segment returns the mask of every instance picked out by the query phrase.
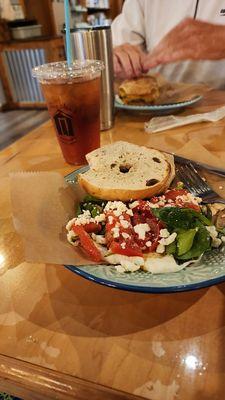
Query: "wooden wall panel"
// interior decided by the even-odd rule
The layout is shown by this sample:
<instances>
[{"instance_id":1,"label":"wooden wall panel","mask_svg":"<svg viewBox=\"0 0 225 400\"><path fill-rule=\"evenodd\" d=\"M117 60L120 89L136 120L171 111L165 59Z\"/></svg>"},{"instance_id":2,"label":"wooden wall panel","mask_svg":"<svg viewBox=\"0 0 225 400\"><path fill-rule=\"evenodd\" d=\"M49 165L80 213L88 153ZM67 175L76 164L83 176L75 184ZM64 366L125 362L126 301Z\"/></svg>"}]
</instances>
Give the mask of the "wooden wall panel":
<instances>
[{"instance_id":1,"label":"wooden wall panel","mask_svg":"<svg viewBox=\"0 0 225 400\"><path fill-rule=\"evenodd\" d=\"M38 23L42 25L42 31L43 35L48 36L52 36L56 35L56 28L55 24L53 11L52 4L51 0L23 0L24 2L26 13L26 17L31 19L35 18L38 22Z\"/></svg>"},{"instance_id":2,"label":"wooden wall panel","mask_svg":"<svg viewBox=\"0 0 225 400\"><path fill-rule=\"evenodd\" d=\"M120 15L122 8L124 1L125 0L110 0L110 16L113 20L119 13Z\"/></svg>"}]
</instances>

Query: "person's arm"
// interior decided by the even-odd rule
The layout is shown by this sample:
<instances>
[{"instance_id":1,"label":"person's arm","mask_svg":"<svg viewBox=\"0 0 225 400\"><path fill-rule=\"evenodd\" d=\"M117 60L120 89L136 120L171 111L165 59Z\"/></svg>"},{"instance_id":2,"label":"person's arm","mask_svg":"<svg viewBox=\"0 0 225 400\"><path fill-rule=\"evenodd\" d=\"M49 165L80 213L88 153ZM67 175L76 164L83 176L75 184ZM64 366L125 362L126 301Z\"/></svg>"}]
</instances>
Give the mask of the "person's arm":
<instances>
[{"instance_id":1,"label":"person's arm","mask_svg":"<svg viewBox=\"0 0 225 400\"><path fill-rule=\"evenodd\" d=\"M139 76L142 72L141 60L144 54L143 49L145 45L145 33L143 10L143 0L126 0L124 4L122 12L112 23L112 35L114 50L114 72L116 77L122 79L130 78Z\"/></svg>"},{"instance_id":2,"label":"person's arm","mask_svg":"<svg viewBox=\"0 0 225 400\"><path fill-rule=\"evenodd\" d=\"M153 68L160 64L164 64L186 60L216 60L225 58L225 26L213 24L189 18L186 18L169 32L149 54L143 56L142 63L143 70L146 72L151 68Z\"/></svg>"}]
</instances>

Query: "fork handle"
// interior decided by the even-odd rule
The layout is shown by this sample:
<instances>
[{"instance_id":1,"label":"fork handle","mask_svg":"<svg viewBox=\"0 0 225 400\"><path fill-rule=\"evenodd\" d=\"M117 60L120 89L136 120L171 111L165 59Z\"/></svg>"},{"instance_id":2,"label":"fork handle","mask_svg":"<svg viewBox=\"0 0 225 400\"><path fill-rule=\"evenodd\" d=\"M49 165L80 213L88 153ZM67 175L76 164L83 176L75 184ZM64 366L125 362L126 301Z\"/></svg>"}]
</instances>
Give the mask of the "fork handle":
<instances>
[{"instance_id":1,"label":"fork handle","mask_svg":"<svg viewBox=\"0 0 225 400\"><path fill-rule=\"evenodd\" d=\"M212 173L222 177L225 178L225 172L218 170L220 169L212 168L201 167L199 168L204 168L206 170L210 173Z\"/></svg>"},{"instance_id":2,"label":"fork handle","mask_svg":"<svg viewBox=\"0 0 225 400\"><path fill-rule=\"evenodd\" d=\"M206 204L211 203L211 204L218 203L225 204L225 199L219 198L210 198L206 199L205 197L204 201L202 198L202 204Z\"/></svg>"}]
</instances>

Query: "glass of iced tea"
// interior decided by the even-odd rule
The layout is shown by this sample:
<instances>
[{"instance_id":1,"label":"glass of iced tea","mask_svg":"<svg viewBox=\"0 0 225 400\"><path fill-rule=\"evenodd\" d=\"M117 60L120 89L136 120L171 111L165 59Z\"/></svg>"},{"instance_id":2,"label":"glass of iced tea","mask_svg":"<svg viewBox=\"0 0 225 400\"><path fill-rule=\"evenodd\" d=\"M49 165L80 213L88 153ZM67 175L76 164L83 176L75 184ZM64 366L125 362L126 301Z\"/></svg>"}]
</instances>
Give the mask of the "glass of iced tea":
<instances>
[{"instance_id":1,"label":"glass of iced tea","mask_svg":"<svg viewBox=\"0 0 225 400\"><path fill-rule=\"evenodd\" d=\"M79 165L87 163L84 155L100 146L100 80L101 72L104 66L102 61L94 60L86 60L84 61L74 61L69 67L66 61L46 64L36 67L32 70L33 76L39 80L43 94L45 98L50 116L55 128L57 136L64 158L68 163Z\"/></svg>"}]
</instances>

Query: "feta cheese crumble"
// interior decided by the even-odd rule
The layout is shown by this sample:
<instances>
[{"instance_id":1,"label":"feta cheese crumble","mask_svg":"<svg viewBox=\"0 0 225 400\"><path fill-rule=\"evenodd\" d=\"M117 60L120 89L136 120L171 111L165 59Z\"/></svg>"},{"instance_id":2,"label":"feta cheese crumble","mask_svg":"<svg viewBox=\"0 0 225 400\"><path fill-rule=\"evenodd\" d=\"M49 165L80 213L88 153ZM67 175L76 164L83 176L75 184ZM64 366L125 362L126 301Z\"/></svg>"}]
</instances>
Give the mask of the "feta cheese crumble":
<instances>
[{"instance_id":1,"label":"feta cheese crumble","mask_svg":"<svg viewBox=\"0 0 225 400\"><path fill-rule=\"evenodd\" d=\"M106 218L105 214L103 213L99 214L101 215L97 215L94 219L93 217L94 222L100 223L98 222L104 222Z\"/></svg>"},{"instance_id":2,"label":"feta cheese crumble","mask_svg":"<svg viewBox=\"0 0 225 400\"><path fill-rule=\"evenodd\" d=\"M183 195L177 196L177 199L179 199L183 202L185 203L189 203L189 202L193 204L198 205L202 202L202 199L200 197L196 197L191 194L192 193L188 193Z\"/></svg>"},{"instance_id":3,"label":"feta cheese crumble","mask_svg":"<svg viewBox=\"0 0 225 400\"><path fill-rule=\"evenodd\" d=\"M213 239L217 238L218 234L217 230L216 229L215 225L211 225L213 226L206 226L206 230L207 229L209 233L211 238Z\"/></svg>"},{"instance_id":4,"label":"feta cheese crumble","mask_svg":"<svg viewBox=\"0 0 225 400\"><path fill-rule=\"evenodd\" d=\"M138 235L139 239L144 240L145 238L146 232L150 231L150 228L148 224L146 223L140 223L142 224L138 224L134 226L134 230Z\"/></svg>"},{"instance_id":5,"label":"feta cheese crumble","mask_svg":"<svg viewBox=\"0 0 225 400\"><path fill-rule=\"evenodd\" d=\"M113 254L106 256L105 259L109 264L113 264L117 270L117 271L122 273L125 272L133 272L138 270L144 265L144 261L143 257L133 256L130 257L128 256L117 254Z\"/></svg>"},{"instance_id":6,"label":"feta cheese crumble","mask_svg":"<svg viewBox=\"0 0 225 400\"><path fill-rule=\"evenodd\" d=\"M156 253L161 254L165 252L165 245L164 245L160 243L160 245L159 243L156 249Z\"/></svg>"},{"instance_id":7,"label":"feta cheese crumble","mask_svg":"<svg viewBox=\"0 0 225 400\"><path fill-rule=\"evenodd\" d=\"M120 235L119 229L116 225L116 227L112 228L113 237L116 238L118 238Z\"/></svg>"},{"instance_id":8,"label":"feta cheese crumble","mask_svg":"<svg viewBox=\"0 0 225 400\"><path fill-rule=\"evenodd\" d=\"M94 233L91 234L91 235L94 241L99 244L106 244L106 240L104 236L102 235L97 235Z\"/></svg>"},{"instance_id":9,"label":"feta cheese crumble","mask_svg":"<svg viewBox=\"0 0 225 400\"><path fill-rule=\"evenodd\" d=\"M212 239L212 247L213 247L217 248L221 245L222 241L220 238L216 238Z\"/></svg>"},{"instance_id":10,"label":"feta cheese crumble","mask_svg":"<svg viewBox=\"0 0 225 400\"><path fill-rule=\"evenodd\" d=\"M120 221L121 226L126 229L128 228L130 224L129 223L129 222L125 220L121 220L123 221Z\"/></svg>"},{"instance_id":11,"label":"feta cheese crumble","mask_svg":"<svg viewBox=\"0 0 225 400\"><path fill-rule=\"evenodd\" d=\"M218 231L217 231L215 226L213 225L211 226L206 226L206 228L208 231L212 240L212 247L217 248L223 243L221 242L224 242L222 238L218 238Z\"/></svg>"},{"instance_id":12,"label":"feta cheese crumble","mask_svg":"<svg viewBox=\"0 0 225 400\"><path fill-rule=\"evenodd\" d=\"M177 234L178 233L174 232L167 237L163 237L159 240L159 244L161 244L165 246L169 245L170 244L175 241Z\"/></svg>"},{"instance_id":13,"label":"feta cheese crumble","mask_svg":"<svg viewBox=\"0 0 225 400\"><path fill-rule=\"evenodd\" d=\"M139 201L134 201L134 202L129 204L129 208L131 209L135 208L139 205Z\"/></svg>"},{"instance_id":14,"label":"feta cheese crumble","mask_svg":"<svg viewBox=\"0 0 225 400\"><path fill-rule=\"evenodd\" d=\"M77 240L78 238L79 237L75 234L73 230L70 230L67 234L67 239L71 245L72 244L73 246L77 246L79 241Z\"/></svg>"},{"instance_id":15,"label":"feta cheese crumble","mask_svg":"<svg viewBox=\"0 0 225 400\"><path fill-rule=\"evenodd\" d=\"M104 209L104 212L111 211L113 211L114 215L119 217L121 215L128 210L126 204L120 201L108 201Z\"/></svg>"},{"instance_id":16,"label":"feta cheese crumble","mask_svg":"<svg viewBox=\"0 0 225 400\"><path fill-rule=\"evenodd\" d=\"M163 238L167 238L169 235L170 237L170 235L169 231L165 228L166 229L161 229L160 232L160 237Z\"/></svg>"},{"instance_id":17,"label":"feta cheese crumble","mask_svg":"<svg viewBox=\"0 0 225 400\"><path fill-rule=\"evenodd\" d=\"M126 239L130 238L130 235L128 233L124 232L122 232L122 236L125 240Z\"/></svg>"}]
</instances>

